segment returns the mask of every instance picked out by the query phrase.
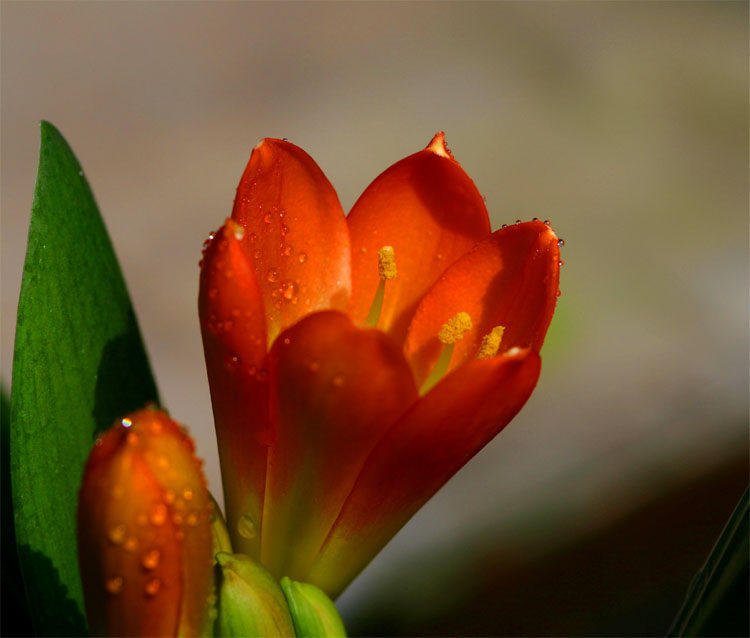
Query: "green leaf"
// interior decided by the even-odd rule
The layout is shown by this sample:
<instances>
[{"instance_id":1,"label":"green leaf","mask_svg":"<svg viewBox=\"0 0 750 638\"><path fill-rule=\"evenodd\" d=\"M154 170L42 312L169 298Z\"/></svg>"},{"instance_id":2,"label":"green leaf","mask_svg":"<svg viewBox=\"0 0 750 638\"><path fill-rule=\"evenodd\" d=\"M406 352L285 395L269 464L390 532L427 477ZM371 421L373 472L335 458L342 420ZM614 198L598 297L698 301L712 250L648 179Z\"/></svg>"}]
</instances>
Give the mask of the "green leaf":
<instances>
[{"instance_id":1,"label":"green leaf","mask_svg":"<svg viewBox=\"0 0 750 638\"><path fill-rule=\"evenodd\" d=\"M0 388L0 486L2 497L0 512L2 523L2 534L0 542L1 562L0 585L2 592L2 602L4 609L13 611L0 614L0 636L25 636L32 635L32 625L24 592L17 552L13 518L10 473L9 442L10 426L10 401L3 384Z\"/></svg>"},{"instance_id":2,"label":"green leaf","mask_svg":"<svg viewBox=\"0 0 750 638\"><path fill-rule=\"evenodd\" d=\"M702 568L693 579L684 602L669 632L668 636L747 636L750 629L750 617L748 588L750 552L750 487L744 493Z\"/></svg>"},{"instance_id":3,"label":"green leaf","mask_svg":"<svg viewBox=\"0 0 750 638\"><path fill-rule=\"evenodd\" d=\"M76 539L76 502L84 465L96 433L108 427L119 416L157 398L157 392L122 275L109 238L82 169L67 143L54 126L42 121L40 156L18 312L11 401L11 474L16 533L20 563L36 633L42 635L83 635L86 631L82 590L78 573Z\"/></svg>"}]
</instances>

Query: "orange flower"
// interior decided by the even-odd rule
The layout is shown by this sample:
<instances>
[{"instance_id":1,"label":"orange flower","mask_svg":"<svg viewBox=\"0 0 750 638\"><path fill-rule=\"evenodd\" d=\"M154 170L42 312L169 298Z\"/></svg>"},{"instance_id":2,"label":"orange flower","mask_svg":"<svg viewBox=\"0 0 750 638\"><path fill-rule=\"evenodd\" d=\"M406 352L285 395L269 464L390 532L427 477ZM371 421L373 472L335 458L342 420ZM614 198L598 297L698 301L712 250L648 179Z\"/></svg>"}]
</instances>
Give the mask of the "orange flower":
<instances>
[{"instance_id":1,"label":"orange flower","mask_svg":"<svg viewBox=\"0 0 750 638\"><path fill-rule=\"evenodd\" d=\"M346 218L333 188L311 157L288 141L265 139L255 148L239 185L231 219L207 242L200 280L199 310L222 468L228 522L235 549L258 558L273 574L315 584L335 597L422 505L518 413L535 386L541 366L538 354L555 307L559 274L559 240L546 222L519 223L492 233L482 197L447 148L440 132L425 149L391 166L370 185Z\"/></svg>"},{"instance_id":2,"label":"orange flower","mask_svg":"<svg viewBox=\"0 0 750 638\"><path fill-rule=\"evenodd\" d=\"M129 415L99 438L87 462L79 496L78 515L78 550L89 628L92 636L202 636L208 624L213 581L212 538L210 526L211 503L199 462L195 457L192 440L163 412L147 408Z\"/></svg>"}]
</instances>

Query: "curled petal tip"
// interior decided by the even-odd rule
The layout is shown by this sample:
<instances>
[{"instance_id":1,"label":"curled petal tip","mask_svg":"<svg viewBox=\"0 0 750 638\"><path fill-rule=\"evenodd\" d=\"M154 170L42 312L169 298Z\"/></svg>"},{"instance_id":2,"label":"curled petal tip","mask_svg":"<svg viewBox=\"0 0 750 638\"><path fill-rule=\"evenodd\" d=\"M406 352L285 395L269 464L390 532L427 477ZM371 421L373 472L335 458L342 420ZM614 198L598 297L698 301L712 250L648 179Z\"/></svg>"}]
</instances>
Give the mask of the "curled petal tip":
<instances>
[{"instance_id":1,"label":"curled petal tip","mask_svg":"<svg viewBox=\"0 0 750 638\"><path fill-rule=\"evenodd\" d=\"M428 150L442 157L450 159L454 159L453 154L447 146L445 140L445 133L441 131L436 133L426 148Z\"/></svg>"}]
</instances>

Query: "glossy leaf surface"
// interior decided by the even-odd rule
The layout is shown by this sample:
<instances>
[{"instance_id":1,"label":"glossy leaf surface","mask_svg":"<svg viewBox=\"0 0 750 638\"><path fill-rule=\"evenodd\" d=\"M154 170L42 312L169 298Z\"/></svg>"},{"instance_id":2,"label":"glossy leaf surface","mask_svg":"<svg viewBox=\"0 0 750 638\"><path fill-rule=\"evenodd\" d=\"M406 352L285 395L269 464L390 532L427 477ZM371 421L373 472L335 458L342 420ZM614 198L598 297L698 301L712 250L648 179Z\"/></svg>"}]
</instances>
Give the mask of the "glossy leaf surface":
<instances>
[{"instance_id":1,"label":"glossy leaf surface","mask_svg":"<svg viewBox=\"0 0 750 638\"><path fill-rule=\"evenodd\" d=\"M52 124L41 123L41 150L17 320L11 407L11 474L19 558L37 635L84 635L86 631L76 549L76 506L79 483L96 432L106 428L118 417L158 397L129 297L108 235L81 167L67 143Z\"/></svg>"}]
</instances>

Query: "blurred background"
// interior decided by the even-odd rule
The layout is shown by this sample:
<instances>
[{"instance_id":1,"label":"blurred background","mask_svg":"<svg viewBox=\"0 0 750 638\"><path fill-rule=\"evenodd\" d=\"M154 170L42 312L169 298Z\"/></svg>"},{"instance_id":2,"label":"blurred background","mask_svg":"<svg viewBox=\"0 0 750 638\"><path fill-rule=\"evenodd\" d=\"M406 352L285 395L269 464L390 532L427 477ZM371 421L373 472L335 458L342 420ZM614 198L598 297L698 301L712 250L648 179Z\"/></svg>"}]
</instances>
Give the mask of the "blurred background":
<instances>
[{"instance_id":1,"label":"blurred background","mask_svg":"<svg viewBox=\"0 0 750 638\"><path fill-rule=\"evenodd\" d=\"M49 119L64 133L85 169L122 264L164 403L197 439L214 493L222 491L196 309L201 242L230 213L234 191L253 146L264 136L285 137L309 151L332 181L346 211L373 178L392 163L422 148L439 129L486 199L494 227L519 219L548 218L565 242L559 307L543 352L544 368L538 389L517 419L427 504L338 601L352 635L663 635L694 576L748 482L748 4L744 2L684 3L131 3L3 2L1 42L2 208L2 380L10 383L15 317L36 168L40 119Z\"/></svg>"}]
</instances>

